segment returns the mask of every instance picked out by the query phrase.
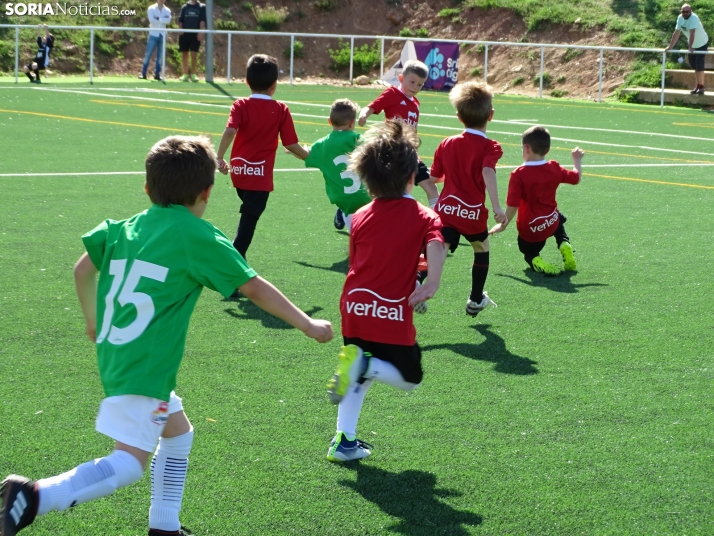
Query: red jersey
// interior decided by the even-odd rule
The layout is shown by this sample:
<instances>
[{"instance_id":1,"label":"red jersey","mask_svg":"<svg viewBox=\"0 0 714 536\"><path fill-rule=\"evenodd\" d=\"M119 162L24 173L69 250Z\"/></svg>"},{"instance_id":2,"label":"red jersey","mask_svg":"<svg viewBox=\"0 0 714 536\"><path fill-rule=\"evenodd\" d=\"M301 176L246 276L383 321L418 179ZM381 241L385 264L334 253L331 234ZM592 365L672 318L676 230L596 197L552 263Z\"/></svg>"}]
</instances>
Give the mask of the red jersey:
<instances>
[{"instance_id":1,"label":"red jersey","mask_svg":"<svg viewBox=\"0 0 714 536\"><path fill-rule=\"evenodd\" d=\"M416 129L418 125L419 111L419 107L420 103L416 97L409 98L397 86L392 86L387 89L369 105L375 114L380 114L383 110L385 114L385 119L389 120L394 118L401 119Z\"/></svg>"},{"instance_id":2,"label":"red jersey","mask_svg":"<svg viewBox=\"0 0 714 536\"><path fill-rule=\"evenodd\" d=\"M498 142L488 139L483 132L473 129L466 129L463 133L446 139L439 145L435 153L430 175L445 183L435 208L445 227L449 227L464 235L478 234L487 230L488 210L484 204L486 189L483 173L485 167L494 169L503 152Z\"/></svg>"},{"instance_id":3,"label":"red jersey","mask_svg":"<svg viewBox=\"0 0 714 536\"><path fill-rule=\"evenodd\" d=\"M285 104L265 96L253 94L250 98L240 98L233 103L226 128L235 128L237 132L232 148L229 165L231 178L234 187L248 190L273 191L273 171L279 136L283 146L299 143L289 109Z\"/></svg>"},{"instance_id":4,"label":"red jersey","mask_svg":"<svg viewBox=\"0 0 714 536\"><path fill-rule=\"evenodd\" d=\"M538 162L527 162L513 171L510 177L507 198L507 206L518 207L517 224L518 233L521 238L530 242L541 242L552 236L558 226L559 218L556 200L556 190L561 183L577 184L580 179L578 172L565 169L554 161L540 161Z\"/></svg>"},{"instance_id":5,"label":"red jersey","mask_svg":"<svg viewBox=\"0 0 714 536\"><path fill-rule=\"evenodd\" d=\"M376 199L356 212L353 217L350 238L350 268L347 275L340 302L343 336L382 343L409 346L415 345L416 332L413 322L413 308L408 305L408 298L415 289L415 278L420 254L429 242L435 240L444 243L440 230L442 226L438 216L431 210L423 206L409 195L398 199Z\"/></svg>"}]
</instances>

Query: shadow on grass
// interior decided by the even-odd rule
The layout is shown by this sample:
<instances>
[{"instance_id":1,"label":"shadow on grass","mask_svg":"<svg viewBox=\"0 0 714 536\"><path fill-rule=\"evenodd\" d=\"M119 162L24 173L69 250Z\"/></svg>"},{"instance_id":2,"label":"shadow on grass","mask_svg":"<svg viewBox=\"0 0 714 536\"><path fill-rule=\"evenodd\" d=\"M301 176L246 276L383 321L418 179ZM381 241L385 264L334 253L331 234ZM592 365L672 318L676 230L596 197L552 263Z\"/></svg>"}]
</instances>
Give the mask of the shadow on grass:
<instances>
[{"instance_id":1,"label":"shadow on grass","mask_svg":"<svg viewBox=\"0 0 714 536\"><path fill-rule=\"evenodd\" d=\"M232 99L236 99L237 98L226 91L226 90L219 85L214 82L208 82L208 85L212 86L215 89L226 96Z\"/></svg>"},{"instance_id":2,"label":"shadow on grass","mask_svg":"<svg viewBox=\"0 0 714 536\"><path fill-rule=\"evenodd\" d=\"M454 343L423 346L421 350L447 349L466 357L482 361L495 363L494 371L501 373L519 375L531 375L539 372L535 366L537 362L525 357L514 354L507 349L503 338L491 330L491 324L477 324L471 327L480 333L486 340L479 344L473 343Z\"/></svg>"},{"instance_id":3,"label":"shadow on grass","mask_svg":"<svg viewBox=\"0 0 714 536\"><path fill-rule=\"evenodd\" d=\"M305 267L318 269L346 274L347 274L349 267L348 259L344 259L344 260L333 263L332 266L320 266L301 261L293 261L295 263Z\"/></svg>"},{"instance_id":4,"label":"shadow on grass","mask_svg":"<svg viewBox=\"0 0 714 536\"><path fill-rule=\"evenodd\" d=\"M463 525L476 526L481 524L483 519L480 515L466 511L457 510L438 499L461 496L460 492L447 489L436 489L436 476L425 471L410 470L399 473L392 473L385 470L356 462L344 463L344 469L356 471L357 475L356 482L341 480L339 484L349 488L360 494L363 498L375 504L387 514L400 520L394 524L384 528L388 532L413 536L430 534L448 534L454 536L465 536L471 533Z\"/></svg>"},{"instance_id":5,"label":"shadow on grass","mask_svg":"<svg viewBox=\"0 0 714 536\"><path fill-rule=\"evenodd\" d=\"M236 305L233 307L225 308L224 312L236 319L249 320L260 320L263 327L275 329L294 329L291 325L284 321L266 312L247 298L242 298L238 299L224 299L223 302ZM304 311L310 317L324 309L322 307L312 307L311 309Z\"/></svg>"},{"instance_id":6,"label":"shadow on grass","mask_svg":"<svg viewBox=\"0 0 714 536\"><path fill-rule=\"evenodd\" d=\"M602 283L572 283L571 278L575 276L578 272L564 272L557 276L548 276L538 273L529 268L523 270L525 278L521 278L506 274L494 274L500 277L509 278L532 287L542 287L547 288L556 292L567 293L577 293L581 288L592 287L609 286Z\"/></svg>"}]
</instances>

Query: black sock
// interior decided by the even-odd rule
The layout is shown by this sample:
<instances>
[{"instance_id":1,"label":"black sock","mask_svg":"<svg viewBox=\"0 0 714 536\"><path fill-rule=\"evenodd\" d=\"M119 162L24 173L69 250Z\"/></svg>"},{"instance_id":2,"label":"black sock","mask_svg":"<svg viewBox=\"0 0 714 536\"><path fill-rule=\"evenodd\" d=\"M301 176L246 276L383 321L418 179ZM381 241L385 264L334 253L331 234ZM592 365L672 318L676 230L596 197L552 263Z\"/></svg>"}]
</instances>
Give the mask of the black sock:
<instances>
[{"instance_id":1,"label":"black sock","mask_svg":"<svg viewBox=\"0 0 714 536\"><path fill-rule=\"evenodd\" d=\"M472 267L472 286L470 300L479 303L483 300L483 292L489 268L489 252L480 252L478 253L474 253L474 263Z\"/></svg>"},{"instance_id":2,"label":"black sock","mask_svg":"<svg viewBox=\"0 0 714 536\"><path fill-rule=\"evenodd\" d=\"M29 71L25 73L29 80L31 81L35 80L34 79L30 73Z\"/></svg>"},{"instance_id":3,"label":"black sock","mask_svg":"<svg viewBox=\"0 0 714 536\"><path fill-rule=\"evenodd\" d=\"M259 218L252 215L243 213L241 216L236 236L234 239L233 244L237 251L246 259L247 248L248 249L252 241L256 227Z\"/></svg>"},{"instance_id":4,"label":"black sock","mask_svg":"<svg viewBox=\"0 0 714 536\"><path fill-rule=\"evenodd\" d=\"M35 76L35 78L38 82L40 79L40 74L39 70L35 70L34 72Z\"/></svg>"},{"instance_id":5,"label":"black sock","mask_svg":"<svg viewBox=\"0 0 714 536\"><path fill-rule=\"evenodd\" d=\"M423 284L424 281L427 277L428 273L429 272L425 270L423 271L418 271L417 276L417 281L421 284Z\"/></svg>"}]
</instances>

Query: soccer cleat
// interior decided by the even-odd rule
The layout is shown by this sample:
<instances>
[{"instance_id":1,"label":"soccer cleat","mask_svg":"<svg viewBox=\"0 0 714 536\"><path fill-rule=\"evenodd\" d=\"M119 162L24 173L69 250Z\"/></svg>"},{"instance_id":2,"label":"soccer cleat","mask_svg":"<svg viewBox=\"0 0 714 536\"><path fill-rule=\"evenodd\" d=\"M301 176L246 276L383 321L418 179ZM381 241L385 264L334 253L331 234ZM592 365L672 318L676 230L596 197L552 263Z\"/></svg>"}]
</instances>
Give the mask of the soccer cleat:
<instances>
[{"instance_id":1,"label":"soccer cleat","mask_svg":"<svg viewBox=\"0 0 714 536\"><path fill-rule=\"evenodd\" d=\"M428 309L428 305L426 299L425 301L419 302L415 304L414 304L413 308L414 312L418 314L422 314L426 313ZM421 282L417 280L416 283L416 288L419 288L421 286Z\"/></svg>"},{"instance_id":2,"label":"soccer cleat","mask_svg":"<svg viewBox=\"0 0 714 536\"><path fill-rule=\"evenodd\" d=\"M189 536L193 534L189 530L182 526L178 531L165 531L157 529L149 528L148 536Z\"/></svg>"},{"instance_id":3,"label":"soccer cleat","mask_svg":"<svg viewBox=\"0 0 714 536\"><path fill-rule=\"evenodd\" d=\"M154 75L153 79L158 81L162 81L162 79L160 75L156 74L157 75Z\"/></svg>"},{"instance_id":4,"label":"soccer cleat","mask_svg":"<svg viewBox=\"0 0 714 536\"><path fill-rule=\"evenodd\" d=\"M539 255L532 260L532 267L534 271L548 275L552 276L559 275L561 271L557 266L545 262Z\"/></svg>"},{"instance_id":5,"label":"soccer cleat","mask_svg":"<svg viewBox=\"0 0 714 536\"><path fill-rule=\"evenodd\" d=\"M17 475L9 475L0 485L0 495L1 499L0 512L0 536L15 536L19 531L33 522L36 517L39 499L36 483L24 477Z\"/></svg>"},{"instance_id":6,"label":"soccer cleat","mask_svg":"<svg viewBox=\"0 0 714 536\"><path fill-rule=\"evenodd\" d=\"M355 438L350 440L344 432L338 432L332 441L326 457L328 461L337 462L344 462L357 460L365 458L371 454L371 451L374 447L370 444Z\"/></svg>"},{"instance_id":7,"label":"soccer cleat","mask_svg":"<svg viewBox=\"0 0 714 536\"><path fill-rule=\"evenodd\" d=\"M690 91L690 94L697 95L699 91L699 86L696 87Z\"/></svg>"},{"instance_id":8,"label":"soccer cleat","mask_svg":"<svg viewBox=\"0 0 714 536\"><path fill-rule=\"evenodd\" d=\"M194 74L191 74L191 81L194 82L199 82L199 78Z\"/></svg>"},{"instance_id":9,"label":"soccer cleat","mask_svg":"<svg viewBox=\"0 0 714 536\"><path fill-rule=\"evenodd\" d=\"M41 84L41 80L36 78L31 81L32 83Z\"/></svg>"},{"instance_id":10,"label":"soccer cleat","mask_svg":"<svg viewBox=\"0 0 714 536\"><path fill-rule=\"evenodd\" d=\"M560 244L559 249L563 258L564 268L567 271L576 271L576 262L573 253L573 249L570 243L566 241L564 241Z\"/></svg>"},{"instance_id":11,"label":"soccer cleat","mask_svg":"<svg viewBox=\"0 0 714 536\"><path fill-rule=\"evenodd\" d=\"M180 81L184 82L188 82L189 81L189 77L186 73L179 78Z\"/></svg>"},{"instance_id":12,"label":"soccer cleat","mask_svg":"<svg viewBox=\"0 0 714 536\"><path fill-rule=\"evenodd\" d=\"M705 93L705 89L703 86L699 88L697 92L698 95L704 95Z\"/></svg>"},{"instance_id":13,"label":"soccer cleat","mask_svg":"<svg viewBox=\"0 0 714 536\"><path fill-rule=\"evenodd\" d=\"M367 361L362 350L355 345L348 345L342 347L339 357L338 368L329 381L327 386L330 399L333 404L339 404L346 394L349 387L353 382L358 381L367 370Z\"/></svg>"},{"instance_id":14,"label":"soccer cleat","mask_svg":"<svg viewBox=\"0 0 714 536\"><path fill-rule=\"evenodd\" d=\"M146 75L142 74L138 76L138 79L146 80L147 79Z\"/></svg>"},{"instance_id":15,"label":"soccer cleat","mask_svg":"<svg viewBox=\"0 0 714 536\"><path fill-rule=\"evenodd\" d=\"M487 293L484 290L483 295L481 302L476 302L469 299L466 306L466 313L473 317L477 316L483 310L490 305L497 307L497 304L491 300Z\"/></svg>"},{"instance_id":16,"label":"soccer cleat","mask_svg":"<svg viewBox=\"0 0 714 536\"><path fill-rule=\"evenodd\" d=\"M345 226L345 222L343 212L338 208L335 214L333 222L334 223L334 227L338 230L342 230Z\"/></svg>"}]
</instances>

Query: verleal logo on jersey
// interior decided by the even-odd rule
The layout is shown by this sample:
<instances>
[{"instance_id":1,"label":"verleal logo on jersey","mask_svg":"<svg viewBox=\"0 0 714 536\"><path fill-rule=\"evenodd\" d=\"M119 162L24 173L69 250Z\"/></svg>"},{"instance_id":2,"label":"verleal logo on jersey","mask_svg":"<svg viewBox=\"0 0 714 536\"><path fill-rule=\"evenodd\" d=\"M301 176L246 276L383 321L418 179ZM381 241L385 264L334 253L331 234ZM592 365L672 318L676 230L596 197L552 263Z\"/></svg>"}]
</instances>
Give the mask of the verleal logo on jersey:
<instances>
[{"instance_id":1,"label":"verleal logo on jersey","mask_svg":"<svg viewBox=\"0 0 714 536\"><path fill-rule=\"evenodd\" d=\"M437 203L437 212L447 215L455 215L455 216L471 220L478 220L483 204L471 205L467 204L461 199L453 195L448 195ZM451 198L457 202L452 201L447 201Z\"/></svg>"},{"instance_id":2,"label":"verleal logo on jersey","mask_svg":"<svg viewBox=\"0 0 714 536\"><path fill-rule=\"evenodd\" d=\"M244 175L263 176L265 175L264 168L265 160L258 162L252 162L240 157L235 157L231 159L231 172L236 175ZM235 166L234 161L240 161Z\"/></svg>"},{"instance_id":3,"label":"verleal logo on jersey","mask_svg":"<svg viewBox=\"0 0 714 536\"><path fill-rule=\"evenodd\" d=\"M159 425L165 425L168 419L169 412L168 414L169 407L168 402L161 402L156 410L152 414L151 420L154 424Z\"/></svg>"},{"instance_id":4,"label":"verleal logo on jersey","mask_svg":"<svg viewBox=\"0 0 714 536\"><path fill-rule=\"evenodd\" d=\"M346 300L346 309L348 314L353 314L357 316L378 318L382 319L398 321L404 321L403 308L405 307L401 303L406 299L405 297L395 300L388 299L367 288L355 288L348 292L348 296L358 293L365 293L370 294L375 298L368 302L361 301L357 302Z\"/></svg>"},{"instance_id":5,"label":"verleal logo on jersey","mask_svg":"<svg viewBox=\"0 0 714 536\"><path fill-rule=\"evenodd\" d=\"M558 221L558 213L557 208L554 212L549 215L536 218L529 223L530 230L534 233L546 230L548 228L556 222ZM537 223L542 220L546 220L541 223Z\"/></svg>"}]
</instances>

